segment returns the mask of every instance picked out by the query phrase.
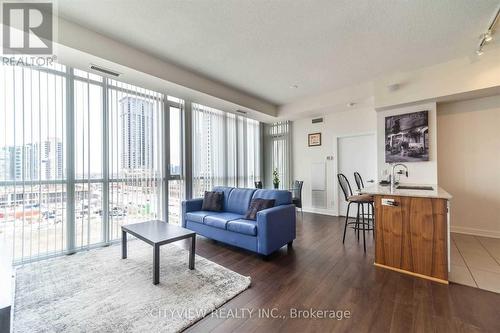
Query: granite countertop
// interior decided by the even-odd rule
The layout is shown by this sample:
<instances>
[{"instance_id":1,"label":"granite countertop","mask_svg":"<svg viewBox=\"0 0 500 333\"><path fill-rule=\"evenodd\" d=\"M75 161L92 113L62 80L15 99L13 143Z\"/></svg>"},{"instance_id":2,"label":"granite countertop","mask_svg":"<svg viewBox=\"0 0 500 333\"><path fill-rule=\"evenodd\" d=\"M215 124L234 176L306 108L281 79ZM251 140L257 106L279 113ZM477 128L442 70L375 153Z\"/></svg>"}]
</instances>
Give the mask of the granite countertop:
<instances>
[{"instance_id":1,"label":"granite countertop","mask_svg":"<svg viewBox=\"0 0 500 333\"><path fill-rule=\"evenodd\" d=\"M388 186L384 186L377 184L365 188L358 192L361 194L380 195L407 196L410 197L440 198L449 200L453 197L443 189L437 185L409 184L398 184L392 194L390 185ZM431 186L434 190L427 190L405 189L397 189L398 186Z\"/></svg>"}]
</instances>

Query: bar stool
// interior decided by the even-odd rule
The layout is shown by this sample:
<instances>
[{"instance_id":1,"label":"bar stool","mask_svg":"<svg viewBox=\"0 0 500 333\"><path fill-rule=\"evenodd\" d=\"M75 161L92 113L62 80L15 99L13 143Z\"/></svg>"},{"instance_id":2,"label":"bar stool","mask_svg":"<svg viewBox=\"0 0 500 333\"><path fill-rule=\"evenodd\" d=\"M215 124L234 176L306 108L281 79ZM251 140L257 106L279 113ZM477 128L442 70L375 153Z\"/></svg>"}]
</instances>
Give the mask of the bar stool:
<instances>
[{"instance_id":1,"label":"bar stool","mask_svg":"<svg viewBox=\"0 0 500 333\"><path fill-rule=\"evenodd\" d=\"M357 234L358 242L359 240L359 231L362 230L363 234L363 240L364 252L366 252L366 239L365 232L374 229L370 225L369 220L365 222L365 217L364 208L365 204L369 206L373 204L373 197L369 195L353 195L351 186L346 176L340 173L341 174L337 174L339 185L342 190L345 199L348 203L345 222L344 228L343 239L343 243L345 243L345 238L348 225L355 225L352 227ZM351 204L357 204L357 211L356 220L353 222L349 222L349 212ZM360 207L361 209L361 216L360 213Z\"/></svg>"},{"instance_id":2,"label":"bar stool","mask_svg":"<svg viewBox=\"0 0 500 333\"><path fill-rule=\"evenodd\" d=\"M358 172L354 172L354 177L358 190L362 190L360 189L364 188L364 184L361 176Z\"/></svg>"},{"instance_id":3,"label":"bar stool","mask_svg":"<svg viewBox=\"0 0 500 333\"><path fill-rule=\"evenodd\" d=\"M295 180L291 189L292 195L292 202L298 209L299 207L301 211L302 221L303 219L302 198L302 193L303 181Z\"/></svg>"},{"instance_id":4,"label":"bar stool","mask_svg":"<svg viewBox=\"0 0 500 333\"><path fill-rule=\"evenodd\" d=\"M358 191L360 191L364 188L364 184L363 180L361 176L358 172L354 172L354 177ZM374 211L373 209L374 205L374 201L372 200L371 204L368 205L368 222L372 221L372 227L374 231Z\"/></svg>"}]
</instances>

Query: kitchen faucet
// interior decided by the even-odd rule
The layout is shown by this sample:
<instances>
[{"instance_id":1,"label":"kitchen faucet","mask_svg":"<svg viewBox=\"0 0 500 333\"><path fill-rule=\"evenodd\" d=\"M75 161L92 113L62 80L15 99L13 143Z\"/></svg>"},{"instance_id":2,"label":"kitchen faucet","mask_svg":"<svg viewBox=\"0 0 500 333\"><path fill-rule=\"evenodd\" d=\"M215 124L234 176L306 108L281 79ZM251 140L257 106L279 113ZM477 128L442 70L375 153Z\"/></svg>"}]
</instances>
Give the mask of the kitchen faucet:
<instances>
[{"instance_id":1,"label":"kitchen faucet","mask_svg":"<svg viewBox=\"0 0 500 333\"><path fill-rule=\"evenodd\" d=\"M396 163L392 165L391 182L391 193L393 193L395 189L395 171L396 167L400 166L404 168L406 172L405 173L406 177L408 177L408 167L404 164L400 163ZM403 171L398 172L401 174L402 172Z\"/></svg>"}]
</instances>

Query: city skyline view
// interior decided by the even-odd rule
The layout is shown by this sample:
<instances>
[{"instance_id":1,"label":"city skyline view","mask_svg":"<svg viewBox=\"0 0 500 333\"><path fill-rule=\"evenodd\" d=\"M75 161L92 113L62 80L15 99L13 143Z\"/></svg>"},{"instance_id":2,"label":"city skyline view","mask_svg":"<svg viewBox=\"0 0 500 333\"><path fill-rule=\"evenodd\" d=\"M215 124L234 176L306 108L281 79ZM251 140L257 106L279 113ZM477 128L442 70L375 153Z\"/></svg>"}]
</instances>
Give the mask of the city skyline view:
<instances>
[{"instance_id":1,"label":"city skyline view","mask_svg":"<svg viewBox=\"0 0 500 333\"><path fill-rule=\"evenodd\" d=\"M163 131L162 114L167 96L142 88L76 70L72 79L67 75L68 67L57 67L57 71L31 68L0 66L0 116L2 131L0 135L0 241L12 250L14 260L21 261L67 250L68 246L79 248L117 239L120 235L120 225L161 218L165 209L172 223L178 223L183 192L181 179L163 182L168 172L162 168ZM171 159L167 170L181 177L181 111L179 107L170 107L170 135ZM73 92L66 94L66 80L73 79ZM168 202L163 202L162 186L167 186ZM70 110L74 119L72 124L67 122ZM68 239L67 228L73 228L74 232ZM108 79L106 92L102 83ZM67 136L68 129L72 131L71 137ZM68 101L74 106L68 110ZM75 178L69 177L68 172L72 172ZM104 234L105 225L110 231ZM108 124L104 128L105 116ZM107 97L103 104L105 92Z\"/></svg>"}]
</instances>

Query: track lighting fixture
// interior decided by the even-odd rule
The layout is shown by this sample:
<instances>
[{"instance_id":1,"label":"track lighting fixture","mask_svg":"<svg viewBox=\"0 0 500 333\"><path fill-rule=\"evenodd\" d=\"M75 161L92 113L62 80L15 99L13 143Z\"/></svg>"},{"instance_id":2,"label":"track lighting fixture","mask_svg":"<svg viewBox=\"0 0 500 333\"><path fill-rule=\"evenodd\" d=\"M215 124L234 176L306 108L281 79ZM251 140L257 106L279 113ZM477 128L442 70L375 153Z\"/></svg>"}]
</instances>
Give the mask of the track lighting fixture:
<instances>
[{"instance_id":1,"label":"track lighting fixture","mask_svg":"<svg viewBox=\"0 0 500 333\"><path fill-rule=\"evenodd\" d=\"M500 8L499 8L490 25L489 26L488 30L480 36L480 42L476 51L476 54L479 56L483 54L484 52L484 47L487 43L492 41L493 39L493 35L495 31L494 29L500 18Z\"/></svg>"}]
</instances>

